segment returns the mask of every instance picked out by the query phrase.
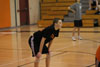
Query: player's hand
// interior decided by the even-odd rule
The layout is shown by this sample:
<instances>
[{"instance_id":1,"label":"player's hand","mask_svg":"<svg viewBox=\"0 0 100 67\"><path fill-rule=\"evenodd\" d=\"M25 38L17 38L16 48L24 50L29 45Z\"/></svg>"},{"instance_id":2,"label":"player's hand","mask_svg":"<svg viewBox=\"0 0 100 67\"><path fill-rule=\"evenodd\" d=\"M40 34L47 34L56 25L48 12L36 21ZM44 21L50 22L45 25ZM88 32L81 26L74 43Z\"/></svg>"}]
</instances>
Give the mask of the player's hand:
<instances>
[{"instance_id":1,"label":"player's hand","mask_svg":"<svg viewBox=\"0 0 100 67\"><path fill-rule=\"evenodd\" d=\"M38 58L40 58L42 54L40 53L42 52L38 52L37 57Z\"/></svg>"},{"instance_id":2,"label":"player's hand","mask_svg":"<svg viewBox=\"0 0 100 67\"><path fill-rule=\"evenodd\" d=\"M51 54L51 52L52 51L48 50L48 54Z\"/></svg>"}]
</instances>

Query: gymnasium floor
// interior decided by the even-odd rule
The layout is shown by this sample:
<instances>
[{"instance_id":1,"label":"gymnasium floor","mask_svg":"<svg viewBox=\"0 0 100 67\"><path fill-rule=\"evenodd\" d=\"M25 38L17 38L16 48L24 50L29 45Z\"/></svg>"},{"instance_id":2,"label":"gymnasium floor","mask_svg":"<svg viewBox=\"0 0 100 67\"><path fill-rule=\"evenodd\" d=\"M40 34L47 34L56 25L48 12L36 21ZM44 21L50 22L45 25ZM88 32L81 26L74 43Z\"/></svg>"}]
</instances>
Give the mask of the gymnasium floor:
<instances>
[{"instance_id":1,"label":"gymnasium floor","mask_svg":"<svg viewBox=\"0 0 100 67\"><path fill-rule=\"evenodd\" d=\"M100 27L97 27L93 28L82 28L81 30L81 34L83 38L83 40L72 41L71 37L73 28L62 28L60 34L61 35L57 38L55 38L51 48L52 53L51 58L51 62L50 67L95 67L95 56L96 50L100 44ZM31 51L28 45L28 39L31 34L32 36L32 33L42 28L38 28L35 24L34 26L30 25L32 26L24 26L16 29L12 29L1 32L0 33L0 67L34 67L34 58L31 57ZM45 67L45 55L43 55L40 62L40 67Z\"/></svg>"}]
</instances>

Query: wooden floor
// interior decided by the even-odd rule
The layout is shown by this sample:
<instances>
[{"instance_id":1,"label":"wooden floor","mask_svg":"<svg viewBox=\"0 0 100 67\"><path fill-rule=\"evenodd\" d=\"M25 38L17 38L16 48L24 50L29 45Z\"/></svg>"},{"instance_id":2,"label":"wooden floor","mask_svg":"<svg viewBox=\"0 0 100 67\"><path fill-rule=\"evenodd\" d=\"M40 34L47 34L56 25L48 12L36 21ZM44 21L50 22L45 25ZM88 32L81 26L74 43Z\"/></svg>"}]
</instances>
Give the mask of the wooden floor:
<instances>
[{"instance_id":1,"label":"wooden floor","mask_svg":"<svg viewBox=\"0 0 100 67\"><path fill-rule=\"evenodd\" d=\"M90 66L91 67L95 67L95 56L96 50L100 44L100 27L96 27L94 28L82 28L81 30L81 34L83 38L83 40L72 41L71 37L73 28L62 28L60 34L60 35L57 39L56 37L52 45L51 49L52 53L51 58L51 63L50 67L86 67ZM21 27L16 29L12 29L0 32L0 67L34 67L34 58L31 57L31 51L28 45L28 39L31 34L32 36L32 33L40 29L42 29L35 26L23 26L25 27ZM43 55L40 62L40 67L45 67L45 55Z\"/></svg>"}]
</instances>

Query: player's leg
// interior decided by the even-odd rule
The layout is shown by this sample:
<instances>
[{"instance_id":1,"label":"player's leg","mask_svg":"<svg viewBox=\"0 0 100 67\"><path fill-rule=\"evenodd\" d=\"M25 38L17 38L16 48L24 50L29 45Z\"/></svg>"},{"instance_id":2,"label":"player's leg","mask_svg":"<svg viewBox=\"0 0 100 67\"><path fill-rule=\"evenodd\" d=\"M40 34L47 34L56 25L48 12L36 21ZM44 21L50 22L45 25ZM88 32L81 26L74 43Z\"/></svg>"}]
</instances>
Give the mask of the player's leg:
<instances>
[{"instance_id":1,"label":"player's leg","mask_svg":"<svg viewBox=\"0 0 100 67\"><path fill-rule=\"evenodd\" d=\"M40 58L36 57L35 58L34 67L39 67Z\"/></svg>"},{"instance_id":2,"label":"player's leg","mask_svg":"<svg viewBox=\"0 0 100 67\"><path fill-rule=\"evenodd\" d=\"M80 36L80 27L78 27L78 36Z\"/></svg>"},{"instance_id":3,"label":"player's leg","mask_svg":"<svg viewBox=\"0 0 100 67\"><path fill-rule=\"evenodd\" d=\"M93 9L92 8L91 3L92 5L92 0L89 0L89 10Z\"/></svg>"},{"instance_id":4,"label":"player's leg","mask_svg":"<svg viewBox=\"0 0 100 67\"><path fill-rule=\"evenodd\" d=\"M82 37L80 35L80 27L78 27L78 39L81 40L82 40Z\"/></svg>"},{"instance_id":5,"label":"player's leg","mask_svg":"<svg viewBox=\"0 0 100 67\"><path fill-rule=\"evenodd\" d=\"M50 67L50 57L51 53L48 53L46 57L46 67Z\"/></svg>"},{"instance_id":6,"label":"player's leg","mask_svg":"<svg viewBox=\"0 0 100 67\"><path fill-rule=\"evenodd\" d=\"M83 25L82 24L82 20L80 20L76 23L78 23L78 39L81 40L82 40L82 37L80 35L80 29Z\"/></svg>"},{"instance_id":7,"label":"player's leg","mask_svg":"<svg viewBox=\"0 0 100 67\"><path fill-rule=\"evenodd\" d=\"M82 37L80 35L80 27L78 27L78 39L81 40L82 40Z\"/></svg>"},{"instance_id":8,"label":"player's leg","mask_svg":"<svg viewBox=\"0 0 100 67\"><path fill-rule=\"evenodd\" d=\"M29 45L32 51L32 56L35 58L34 67L39 67L39 63L40 59L39 57L36 57L37 51L40 49L36 46L38 46L34 41L34 37L32 35L29 39Z\"/></svg>"},{"instance_id":9,"label":"player's leg","mask_svg":"<svg viewBox=\"0 0 100 67\"><path fill-rule=\"evenodd\" d=\"M77 28L78 27L74 27L72 34L72 40L76 41L74 40L76 40L75 37L75 32Z\"/></svg>"}]
</instances>

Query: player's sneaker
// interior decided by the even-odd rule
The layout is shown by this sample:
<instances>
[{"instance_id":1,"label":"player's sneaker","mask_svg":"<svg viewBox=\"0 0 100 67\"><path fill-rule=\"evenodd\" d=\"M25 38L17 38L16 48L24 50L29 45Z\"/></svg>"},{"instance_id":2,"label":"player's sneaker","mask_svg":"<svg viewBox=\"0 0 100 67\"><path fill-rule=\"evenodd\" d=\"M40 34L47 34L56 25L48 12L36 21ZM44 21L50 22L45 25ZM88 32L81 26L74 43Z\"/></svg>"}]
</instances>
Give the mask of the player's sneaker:
<instances>
[{"instance_id":1,"label":"player's sneaker","mask_svg":"<svg viewBox=\"0 0 100 67\"><path fill-rule=\"evenodd\" d=\"M91 10L91 8L87 9L90 10Z\"/></svg>"},{"instance_id":2,"label":"player's sneaker","mask_svg":"<svg viewBox=\"0 0 100 67\"><path fill-rule=\"evenodd\" d=\"M82 40L82 37L78 36L78 39L81 40Z\"/></svg>"},{"instance_id":3,"label":"player's sneaker","mask_svg":"<svg viewBox=\"0 0 100 67\"><path fill-rule=\"evenodd\" d=\"M98 10L97 6L95 9L96 10Z\"/></svg>"},{"instance_id":4,"label":"player's sneaker","mask_svg":"<svg viewBox=\"0 0 100 67\"><path fill-rule=\"evenodd\" d=\"M71 38L73 39L71 40L76 41L76 38L74 37Z\"/></svg>"}]
</instances>

